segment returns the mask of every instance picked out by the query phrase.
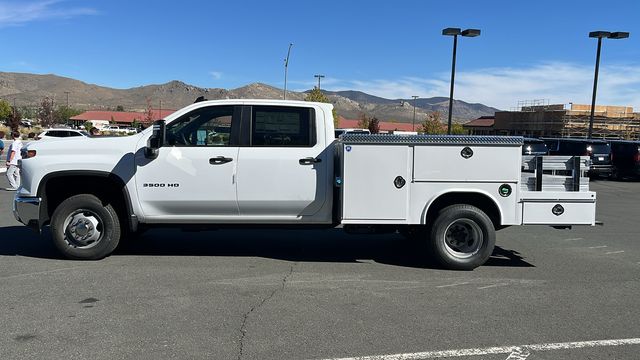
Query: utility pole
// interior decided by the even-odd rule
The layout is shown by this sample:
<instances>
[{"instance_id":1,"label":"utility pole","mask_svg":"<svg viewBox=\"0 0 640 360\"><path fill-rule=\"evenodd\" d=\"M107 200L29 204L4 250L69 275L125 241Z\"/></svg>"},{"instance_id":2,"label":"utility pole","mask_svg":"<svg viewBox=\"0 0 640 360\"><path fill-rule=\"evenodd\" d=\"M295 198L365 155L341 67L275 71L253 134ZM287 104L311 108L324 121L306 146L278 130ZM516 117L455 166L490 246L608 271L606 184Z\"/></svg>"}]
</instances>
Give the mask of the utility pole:
<instances>
[{"instance_id":1,"label":"utility pole","mask_svg":"<svg viewBox=\"0 0 640 360\"><path fill-rule=\"evenodd\" d=\"M417 98L419 98L419 96L412 96L413 100L414 98L413 114L412 131L415 131L415 126L416 112L416 108Z\"/></svg>"},{"instance_id":2,"label":"utility pole","mask_svg":"<svg viewBox=\"0 0 640 360\"><path fill-rule=\"evenodd\" d=\"M64 91L64 92L66 95L66 107L69 108L69 96L70 92L68 91Z\"/></svg>"},{"instance_id":3,"label":"utility pole","mask_svg":"<svg viewBox=\"0 0 640 360\"><path fill-rule=\"evenodd\" d=\"M313 76L318 79L318 90L320 90L320 85L321 79L325 77L326 76L321 74L317 74Z\"/></svg>"},{"instance_id":4,"label":"utility pole","mask_svg":"<svg viewBox=\"0 0 640 360\"><path fill-rule=\"evenodd\" d=\"M286 100L287 84L287 73L289 60L291 47L292 47L293 43L290 43L289 46L287 56L285 60L284 68L284 86L283 99Z\"/></svg>"}]
</instances>

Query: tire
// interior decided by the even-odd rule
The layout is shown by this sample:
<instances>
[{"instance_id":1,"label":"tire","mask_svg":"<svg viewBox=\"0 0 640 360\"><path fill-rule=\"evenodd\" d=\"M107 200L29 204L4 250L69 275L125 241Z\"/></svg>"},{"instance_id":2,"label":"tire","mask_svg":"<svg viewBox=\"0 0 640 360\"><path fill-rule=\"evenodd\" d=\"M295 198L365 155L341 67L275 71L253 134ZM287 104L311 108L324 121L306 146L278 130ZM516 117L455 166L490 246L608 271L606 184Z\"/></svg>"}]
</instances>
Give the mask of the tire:
<instances>
[{"instance_id":1,"label":"tire","mask_svg":"<svg viewBox=\"0 0 640 360\"><path fill-rule=\"evenodd\" d=\"M495 244L495 228L490 218L481 210L474 206L462 204L447 207L440 211L431 228L428 244L429 256L438 264L444 268L455 270L472 270L484 264L492 254Z\"/></svg>"},{"instance_id":2,"label":"tire","mask_svg":"<svg viewBox=\"0 0 640 360\"><path fill-rule=\"evenodd\" d=\"M111 204L103 204L101 200L94 195L86 194L79 194L71 197L63 201L54 211L51 220L51 231L54 244L59 251L67 258L81 260L94 260L101 259L111 254L118 245L121 235L120 222L117 213Z\"/></svg>"}]
</instances>

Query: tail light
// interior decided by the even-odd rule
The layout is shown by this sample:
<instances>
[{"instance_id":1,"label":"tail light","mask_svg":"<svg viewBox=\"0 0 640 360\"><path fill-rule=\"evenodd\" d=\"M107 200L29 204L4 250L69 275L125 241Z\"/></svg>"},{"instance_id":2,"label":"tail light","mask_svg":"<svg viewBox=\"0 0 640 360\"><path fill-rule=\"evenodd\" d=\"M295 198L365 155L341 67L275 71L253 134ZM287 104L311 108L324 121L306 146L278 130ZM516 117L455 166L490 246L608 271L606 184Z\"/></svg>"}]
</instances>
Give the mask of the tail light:
<instances>
[{"instance_id":1,"label":"tail light","mask_svg":"<svg viewBox=\"0 0 640 360\"><path fill-rule=\"evenodd\" d=\"M637 163L640 163L640 148L638 148L638 153L637 151L634 157L634 161Z\"/></svg>"}]
</instances>

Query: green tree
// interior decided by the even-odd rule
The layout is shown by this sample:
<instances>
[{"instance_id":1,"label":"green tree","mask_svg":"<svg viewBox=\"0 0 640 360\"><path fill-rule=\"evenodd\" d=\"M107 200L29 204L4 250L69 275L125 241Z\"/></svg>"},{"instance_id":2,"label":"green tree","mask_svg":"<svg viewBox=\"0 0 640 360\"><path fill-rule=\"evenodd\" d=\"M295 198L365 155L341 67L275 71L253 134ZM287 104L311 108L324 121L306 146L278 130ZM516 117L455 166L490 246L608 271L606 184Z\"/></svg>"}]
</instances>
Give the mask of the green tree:
<instances>
[{"instance_id":1,"label":"green tree","mask_svg":"<svg viewBox=\"0 0 640 360\"><path fill-rule=\"evenodd\" d=\"M121 112L125 111L124 110L124 107L121 105L117 105L116 110L116 111Z\"/></svg>"},{"instance_id":2,"label":"green tree","mask_svg":"<svg viewBox=\"0 0 640 360\"><path fill-rule=\"evenodd\" d=\"M91 121L85 121L83 125L86 131L89 132L90 132L93 127L95 127Z\"/></svg>"},{"instance_id":3,"label":"green tree","mask_svg":"<svg viewBox=\"0 0 640 360\"><path fill-rule=\"evenodd\" d=\"M370 119L368 127L369 131L373 134L378 134L380 130L380 122L378 118L374 116Z\"/></svg>"},{"instance_id":4,"label":"green tree","mask_svg":"<svg viewBox=\"0 0 640 360\"><path fill-rule=\"evenodd\" d=\"M424 120L420 125L418 129L421 132L427 134L446 134L447 130L446 126L442 123L441 118L441 113L437 111L434 111L427 114L427 116Z\"/></svg>"},{"instance_id":5,"label":"green tree","mask_svg":"<svg viewBox=\"0 0 640 360\"><path fill-rule=\"evenodd\" d=\"M315 88L307 94L304 99L305 101L314 102L331 103L331 102L327 96L319 89ZM332 113L334 125L334 127L338 127L338 118L335 107L334 109L333 107Z\"/></svg>"},{"instance_id":6,"label":"green tree","mask_svg":"<svg viewBox=\"0 0 640 360\"><path fill-rule=\"evenodd\" d=\"M453 123L452 125L451 134L458 135L463 135L467 134L467 132L464 128L462 124L458 123Z\"/></svg>"},{"instance_id":7,"label":"green tree","mask_svg":"<svg viewBox=\"0 0 640 360\"><path fill-rule=\"evenodd\" d=\"M53 116L55 123L68 123L70 120L70 118L79 114L83 112L82 111L65 106L61 106L54 110Z\"/></svg>"},{"instance_id":8,"label":"green tree","mask_svg":"<svg viewBox=\"0 0 640 360\"><path fill-rule=\"evenodd\" d=\"M370 119L365 113L361 113L361 114L358 121L358 128L364 129L368 129L369 127Z\"/></svg>"},{"instance_id":9,"label":"green tree","mask_svg":"<svg viewBox=\"0 0 640 360\"><path fill-rule=\"evenodd\" d=\"M0 121L5 121L9 120L13 113L11 105L5 100L0 100Z\"/></svg>"}]
</instances>

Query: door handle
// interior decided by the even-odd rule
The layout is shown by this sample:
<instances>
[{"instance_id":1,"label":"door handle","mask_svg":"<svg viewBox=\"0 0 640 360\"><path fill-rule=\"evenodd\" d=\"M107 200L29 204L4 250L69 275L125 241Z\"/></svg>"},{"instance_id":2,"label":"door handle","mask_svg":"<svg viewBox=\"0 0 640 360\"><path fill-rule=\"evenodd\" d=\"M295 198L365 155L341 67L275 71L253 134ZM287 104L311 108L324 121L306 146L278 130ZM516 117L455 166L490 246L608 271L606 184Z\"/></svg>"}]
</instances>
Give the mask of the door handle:
<instances>
[{"instance_id":1,"label":"door handle","mask_svg":"<svg viewBox=\"0 0 640 360\"><path fill-rule=\"evenodd\" d=\"M309 157L305 158L299 159L299 164L302 165L310 165L321 162L323 160L320 158Z\"/></svg>"},{"instance_id":2,"label":"door handle","mask_svg":"<svg viewBox=\"0 0 640 360\"><path fill-rule=\"evenodd\" d=\"M209 163L212 165L217 165L227 163L233 161L233 159L222 156L217 156L219 157L211 158L209 159Z\"/></svg>"}]
</instances>

